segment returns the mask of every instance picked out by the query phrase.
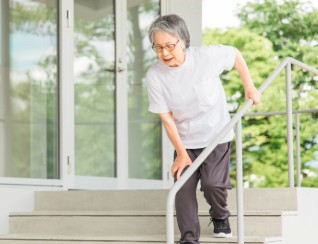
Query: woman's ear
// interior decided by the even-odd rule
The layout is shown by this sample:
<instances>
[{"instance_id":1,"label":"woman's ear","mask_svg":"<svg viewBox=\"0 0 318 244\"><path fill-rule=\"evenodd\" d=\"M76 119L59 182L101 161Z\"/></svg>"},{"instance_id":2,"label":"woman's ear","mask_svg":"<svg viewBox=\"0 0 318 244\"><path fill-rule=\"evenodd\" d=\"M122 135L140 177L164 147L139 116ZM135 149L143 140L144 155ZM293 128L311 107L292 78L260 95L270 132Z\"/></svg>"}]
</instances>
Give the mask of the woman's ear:
<instances>
[{"instance_id":1,"label":"woman's ear","mask_svg":"<svg viewBox=\"0 0 318 244\"><path fill-rule=\"evenodd\" d=\"M185 52L185 45L182 41L181 44L182 48Z\"/></svg>"}]
</instances>

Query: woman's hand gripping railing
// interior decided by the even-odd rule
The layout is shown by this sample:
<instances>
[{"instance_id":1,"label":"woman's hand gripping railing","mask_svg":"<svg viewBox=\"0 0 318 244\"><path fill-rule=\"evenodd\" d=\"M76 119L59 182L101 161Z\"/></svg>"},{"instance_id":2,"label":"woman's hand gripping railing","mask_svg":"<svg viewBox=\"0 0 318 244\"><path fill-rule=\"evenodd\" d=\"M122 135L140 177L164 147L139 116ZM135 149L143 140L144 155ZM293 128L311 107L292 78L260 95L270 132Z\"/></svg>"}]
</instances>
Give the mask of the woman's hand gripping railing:
<instances>
[{"instance_id":1,"label":"woman's hand gripping railing","mask_svg":"<svg viewBox=\"0 0 318 244\"><path fill-rule=\"evenodd\" d=\"M242 162L241 116L253 105L253 100L249 99L233 117L223 129L209 145L202 152L193 162L190 166L174 184L168 193L166 205L166 236L167 244L174 244L174 219L173 206L175 197L177 192L214 149L233 126L237 123L236 130L236 141L237 171L237 210L238 232L238 244L244 244L243 206ZM293 175L294 167L293 169L292 150L292 117L291 94L291 63L318 75L318 70L311 67L292 58L288 57L283 60L280 64L263 83L258 90L261 94L281 71L282 69L286 67L286 95L287 115L288 143L289 187L293 186L294 179Z\"/></svg>"}]
</instances>

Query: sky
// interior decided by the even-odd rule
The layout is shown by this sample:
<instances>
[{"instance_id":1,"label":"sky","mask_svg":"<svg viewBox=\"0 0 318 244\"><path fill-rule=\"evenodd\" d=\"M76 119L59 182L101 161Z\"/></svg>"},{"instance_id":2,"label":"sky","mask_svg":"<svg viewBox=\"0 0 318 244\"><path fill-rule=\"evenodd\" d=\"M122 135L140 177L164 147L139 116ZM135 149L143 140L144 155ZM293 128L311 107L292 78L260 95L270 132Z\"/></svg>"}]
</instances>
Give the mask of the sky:
<instances>
[{"instance_id":1,"label":"sky","mask_svg":"<svg viewBox=\"0 0 318 244\"><path fill-rule=\"evenodd\" d=\"M255 0L226 0L222 1L218 0L202 0L202 28L205 29L205 27L226 29L228 27L239 27L239 19L235 16L235 12L237 9L237 4L244 5L248 2L255 2ZM314 7L318 10L318 0L301 0L301 2L307 2L307 1L311 2Z\"/></svg>"}]
</instances>

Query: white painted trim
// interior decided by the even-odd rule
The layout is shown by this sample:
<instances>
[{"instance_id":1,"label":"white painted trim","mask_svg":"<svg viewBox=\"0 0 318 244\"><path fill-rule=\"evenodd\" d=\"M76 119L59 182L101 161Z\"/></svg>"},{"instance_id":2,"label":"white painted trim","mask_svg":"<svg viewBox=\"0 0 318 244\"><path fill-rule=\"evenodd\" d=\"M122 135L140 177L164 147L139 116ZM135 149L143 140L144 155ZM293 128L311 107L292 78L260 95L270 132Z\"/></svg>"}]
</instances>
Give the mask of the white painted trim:
<instances>
[{"instance_id":1,"label":"white painted trim","mask_svg":"<svg viewBox=\"0 0 318 244\"><path fill-rule=\"evenodd\" d=\"M161 127L162 147L162 172L163 188L166 189L168 188L169 172L169 166L168 147L168 141L169 139L167 135L166 134L163 124L161 122Z\"/></svg>"},{"instance_id":2,"label":"white painted trim","mask_svg":"<svg viewBox=\"0 0 318 244\"><path fill-rule=\"evenodd\" d=\"M171 174L171 167L174 161L173 160L174 147L167 135L165 129L163 125L161 123L162 127L162 173L163 185L163 189L170 189L173 184L173 178Z\"/></svg>"},{"instance_id":3,"label":"white painted trim","mask_svg":"<svg viewBox=\"0 0 318 244\"><path fill-rule=\"evenodd\" d=\"M161 0L160 3L160 10L161 16L166 15L170 13L170 0Z\"/></svg>"},{"instance_id":4,"label":"white painted trim","mask_svg":"<svg viewBox=\"0 0 318 244\"><path fill-rule=\"evenodd\" d=\"M171 174L171 167L173 163L173 159L174 147L167 135L164 127L162 124L162 173L163 185L163 189L170 189L173 184L173 178ZM160 14L161 16L166 15L170 13L170 0L161 0L160 3Z\"/></svg>"},{"instance_id":5,"label":"white painted trim","mask_svg":"<svg viewBox=\"0 0 318 244\"><path fill-rule=\"evenodd\" d=\"M74 53L73 54L74 44L73 40L74 26L74 0L60 0L59 5L59 105L59 119L60 123L59 134L59 149L60 177L63 181L63 189L66 190L70 188L74 188L74 110L74 78L73 69L74 63L73 59ZM68 10L72 21L68 22L67 15ZM68 156L70 160L70 168L68 165Z\"/></svg>"},{"instance_id":6,"label":"white painted trim","mask_svg":"<svg viewBox=\"0 0 318 244\"><path fill-rule=\"evenodd\" d=\"M74 189L92 190L110 190L117 189L118 182L117 178L102 177L82 176L77 176L76 174L75 179Z\"/></svg>"},{"instance_id":7,"label":"white painted trim","mask_svg":"<svg viewBox=\"0 0 318 244\"><path fill-rule=\"evenodd\" d=\"M63 181L62 180L52 179L41 179L27 178L23 178L5 177L1 177L0 180L0 185L20 185L45 186L61 186L63 185Z\"/></svg>"},{"instance_id":8,"label":"white painted trim","mask_svg":"<svg viewBox=\"0 0 318 244\"><path fill-rule=\"evenodd\" d=\"M128 106L127 77L127 50L126 52L127 44L126 38L127 32L126 33L127 15L127 5L126 0L115 0L115 26L116 30L115 36L116 50L116 157L117 173L118 185L117 189L127 189L128 171ZM118 73L117 71L119 67L123 68L126 70ZM120 64L119 59L123 60Z\"/></svg>"},{"instance_id":9,"label":"white painted trim","mask_svg":"<svg viewBox=\"0 0 318 244\"><path fill-rule=\"evenodd\" d=\"M171 174L169 174L170 169L169 154L169 143L170 141L167 135L164 127L162 123L161 122L162 134L162 172L163 188L166 189L170 188L169 185L169 179L171 178ZM168 11L167 10L168 4L168 0L160 0L160 16L166 15Z\"/></svg>"},{"instance_id":10,"label":"white painted trim","mask_svg":"<svg viewBox=\"0 0 318 244\"><path fill-rule=\"evenodd\" d=\"M42 191L63 191L63 187L61 186L44 186L26 185L21 185L9 184L7 185L0 185L0 190L4 189L17 190L25 190Z\"/></svg>"}]
</instances>

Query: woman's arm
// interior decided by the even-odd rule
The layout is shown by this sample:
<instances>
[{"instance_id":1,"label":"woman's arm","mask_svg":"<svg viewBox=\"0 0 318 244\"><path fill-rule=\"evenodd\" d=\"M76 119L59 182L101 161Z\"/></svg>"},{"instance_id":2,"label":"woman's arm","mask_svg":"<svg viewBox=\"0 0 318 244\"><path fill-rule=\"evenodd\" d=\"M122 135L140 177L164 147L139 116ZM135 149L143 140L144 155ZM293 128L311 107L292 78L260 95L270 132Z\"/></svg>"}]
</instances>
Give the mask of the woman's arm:
<instances>
[{"instance_id":1,"label":"woman's arm","mask_svg":"<svg viewBox=\"0 0 318 244\"><path fill-rule=\"evenodd\" d=\"M235 61L234 66L235 68L238 72L242 80L245 92L245 97L246 101L250 98L252 98L254 102L253 105L256 105L260 103L260 94L256 88L255 87L252 80L246 63L240 51L236 48L235 49Z\"/></svg>"},{"instance_id":2,"label":"woman's arm","mask_svg":"<svg viewBox=\"0 0 318 244\"><path fill-rule=\"evenodd\" d=\"M185 167L192 164L192 161L189 156L181 140L176 126L173 119L171 111L167 113L164 113L158 114L161 119L166 132L177 153L177 156L171 168L171 172L173 177L174 177L176 171L178 170L177 177L177 179L179 179L182 172Z\"/></svg>"}]
</instances>

